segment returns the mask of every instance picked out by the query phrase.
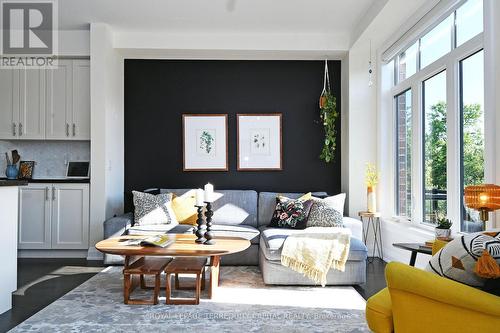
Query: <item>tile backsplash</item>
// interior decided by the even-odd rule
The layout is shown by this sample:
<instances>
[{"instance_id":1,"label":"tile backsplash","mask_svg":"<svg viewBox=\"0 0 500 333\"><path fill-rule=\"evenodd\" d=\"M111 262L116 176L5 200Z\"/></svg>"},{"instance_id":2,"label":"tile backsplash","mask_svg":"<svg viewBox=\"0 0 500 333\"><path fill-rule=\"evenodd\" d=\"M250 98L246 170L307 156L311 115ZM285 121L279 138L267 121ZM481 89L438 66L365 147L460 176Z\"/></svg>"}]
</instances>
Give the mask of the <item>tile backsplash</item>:
<instances>
[{"instance_id":1,"label":"tile backsplash","mask_svg":"<svg viewBox=\"0 0 500 333\"><path fill-rule=\"evenodd\" d=\"M90 160L90 141L10 141L0 140L0 177L5 177L6 161L4 153L17 149L22 161L36 161L34 169L33 178L55 178L64 177L66 173L66 161Z\"/></svg>"}]
</instances>

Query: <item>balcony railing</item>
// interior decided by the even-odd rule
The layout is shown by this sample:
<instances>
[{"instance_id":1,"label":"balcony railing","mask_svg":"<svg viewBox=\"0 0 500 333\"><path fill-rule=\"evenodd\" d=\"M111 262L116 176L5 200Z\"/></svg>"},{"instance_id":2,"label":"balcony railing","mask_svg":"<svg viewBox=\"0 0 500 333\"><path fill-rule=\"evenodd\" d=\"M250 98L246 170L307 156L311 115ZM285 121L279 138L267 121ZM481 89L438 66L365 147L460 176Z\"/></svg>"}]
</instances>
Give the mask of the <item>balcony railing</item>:
<instances>
[{"instance_id":1,"label":"balcony railing","mask_svg":"<svg viewBox=\"0 0 500 333\"><path fill-rule=\"evenodd\" d=\"M425 191L424 198L424 204L425 222L435 224L438 218L446 216L447 210L447 190L434 189L430 189Z\"/></svg>"}]
</instances>

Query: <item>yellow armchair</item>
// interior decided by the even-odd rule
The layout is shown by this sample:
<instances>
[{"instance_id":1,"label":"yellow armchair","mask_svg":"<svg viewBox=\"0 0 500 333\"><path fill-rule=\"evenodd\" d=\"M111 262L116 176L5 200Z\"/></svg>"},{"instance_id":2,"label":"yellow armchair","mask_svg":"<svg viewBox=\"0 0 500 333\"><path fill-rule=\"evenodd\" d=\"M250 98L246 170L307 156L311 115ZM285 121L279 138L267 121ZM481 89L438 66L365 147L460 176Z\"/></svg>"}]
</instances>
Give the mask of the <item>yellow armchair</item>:
<instances>
[{"instance_id":1,"label":"yellow armchair","mask_svg":"<svg viewBox=\"0 0 500 333\"><path fill-rule=\"evenodd\" d=\"M465 332L498 332L500 325L500 297L495 296L477 289L401 263L391 262L386 267L385 275L388 287L373 296L367 301L366 312L367 321L371 330L377 333L388 332Z\"/></svg>"}]
</instances>

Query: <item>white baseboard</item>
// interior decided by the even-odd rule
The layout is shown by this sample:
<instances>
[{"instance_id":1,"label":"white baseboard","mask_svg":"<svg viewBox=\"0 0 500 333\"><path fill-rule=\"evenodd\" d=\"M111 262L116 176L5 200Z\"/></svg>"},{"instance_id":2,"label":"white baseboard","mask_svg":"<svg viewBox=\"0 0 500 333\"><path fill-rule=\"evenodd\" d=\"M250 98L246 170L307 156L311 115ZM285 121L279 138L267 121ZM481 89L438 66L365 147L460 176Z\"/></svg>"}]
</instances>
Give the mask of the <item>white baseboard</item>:
<instances>
[{"instance_id":1,"label":"white baseboard","mask_svg":"<svg viewBox=\"0 0 500 333\"><path fill-rule=\"evenodd\" d=\"M87 250L18 250L18 258L87 258Z\"/></svg>"}]
</instances>

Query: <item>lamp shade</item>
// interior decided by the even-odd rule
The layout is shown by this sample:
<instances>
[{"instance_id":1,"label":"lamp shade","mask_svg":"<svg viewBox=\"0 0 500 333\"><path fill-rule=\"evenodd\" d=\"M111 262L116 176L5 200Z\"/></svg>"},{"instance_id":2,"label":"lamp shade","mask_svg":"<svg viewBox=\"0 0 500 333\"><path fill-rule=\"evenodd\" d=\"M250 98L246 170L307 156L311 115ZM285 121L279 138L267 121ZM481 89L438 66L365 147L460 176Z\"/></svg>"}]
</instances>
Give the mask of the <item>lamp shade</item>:
<instances>
[{"instance_id":1,"label":"lamp shade","mask_svg":"<svg viewBox=\"0 0 500 333\"><path fill-rule=\"evenodd\" d=\"M483 184L477 185L467 186L464 190L464 197L465 205L471 209L492 211L500 209L500 186L492 184Z\"/></svg>"}]
</instances>

